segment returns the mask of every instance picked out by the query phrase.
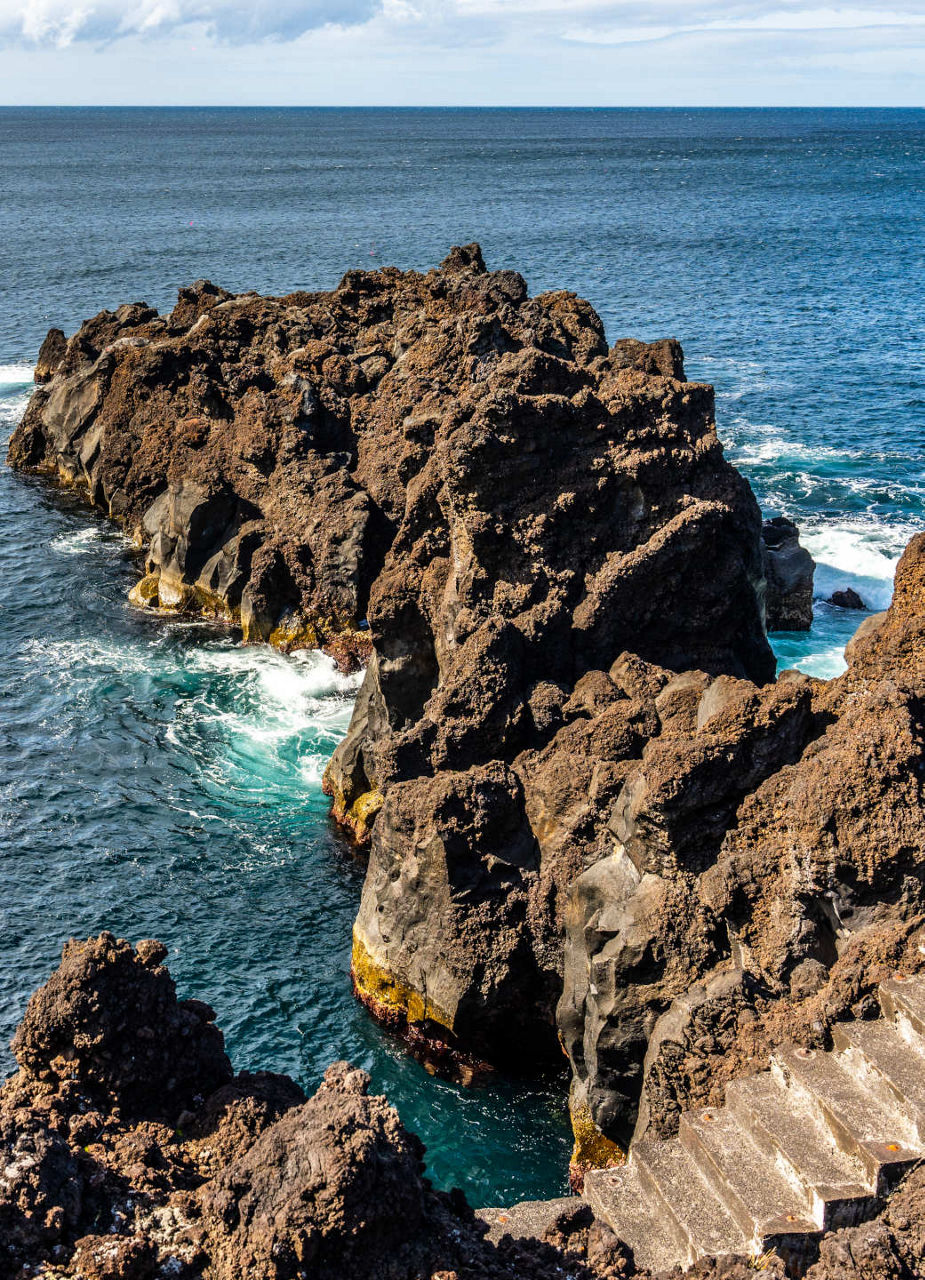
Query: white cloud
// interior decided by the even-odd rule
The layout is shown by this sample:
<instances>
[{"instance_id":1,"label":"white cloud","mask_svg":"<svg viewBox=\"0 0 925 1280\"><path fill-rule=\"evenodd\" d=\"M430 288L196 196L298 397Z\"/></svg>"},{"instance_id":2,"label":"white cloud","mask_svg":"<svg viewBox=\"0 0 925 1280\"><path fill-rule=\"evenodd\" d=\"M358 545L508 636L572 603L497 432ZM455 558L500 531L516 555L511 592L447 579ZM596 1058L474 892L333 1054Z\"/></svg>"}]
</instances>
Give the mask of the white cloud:
<instances>
[{"instance_id":1,"label":"white cloud","mask_svg":"<svg viewBox=\"0 0 925 1280\"><path fill-rule=\"evenodd\" d=\"M81 0L0 0L0 42L20 41L64 47L78 40L106 41L134 35L166 35L182 27L197 26L218 38L243 44L268 39L290 40L328 24L354 25L365 22L383 9L380 0ZM385 0L392 12L412 7L401 0Z\"/></svg>"},{"instance_id":2,"label":"white cloud","mask_svg":"<svg viewBox=\"0 0 925 1280\"><path fill-rule=\"evenodd\" d=\"M925 27L925 12L886 10L879 8L792 8L785 9L778 8L750 16L716 17L698 21L690 12L672 24L580 26L563 31L565 39L585 43L616 45L660 40L673 36L697 33L770 33L831 32L894 28Z\"/></svg>"},{"instance_id":3,"label":"white cloud","mask_svg":"<svg viewBox=\"0 0 925 1280\"><path fill-rule=\"evenodd\" d=\"M882 0L851 0L843 6L830 0L0 0L0 43L61 48L84 40L98 44L133 38L165 38L189 28L215 40L248 46L269 40L292 41L321 28L351 29L372 22L367 34L404 39L435 47L474 48L543 39L554 44L617 46L662 41L675 36L733 33L758 36L771 33L851 32L880 28L900 30L925 27L925 0L894 0L891 8Z\"/></svg>"}]
</instances>

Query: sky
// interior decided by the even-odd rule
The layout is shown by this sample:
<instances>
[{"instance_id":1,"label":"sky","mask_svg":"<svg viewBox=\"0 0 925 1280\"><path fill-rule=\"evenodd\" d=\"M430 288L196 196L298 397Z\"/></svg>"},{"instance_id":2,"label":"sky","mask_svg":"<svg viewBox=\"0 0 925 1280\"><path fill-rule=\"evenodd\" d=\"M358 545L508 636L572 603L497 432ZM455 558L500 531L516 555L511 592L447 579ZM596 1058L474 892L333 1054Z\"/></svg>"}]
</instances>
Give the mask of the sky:
<instances>
[{"instance_id":1,"label":"sky","mask_svg":"<svg viewBox=\"0 0 925 1280\"><path fill-rule=\"evenodd\" d=\"M401 105L724 106L745 105L920 106L925 104L925 0L852 0L844 4L813 0L21 0L0 0L0 102L9 105Z\"/></svg>"}]
</instances>

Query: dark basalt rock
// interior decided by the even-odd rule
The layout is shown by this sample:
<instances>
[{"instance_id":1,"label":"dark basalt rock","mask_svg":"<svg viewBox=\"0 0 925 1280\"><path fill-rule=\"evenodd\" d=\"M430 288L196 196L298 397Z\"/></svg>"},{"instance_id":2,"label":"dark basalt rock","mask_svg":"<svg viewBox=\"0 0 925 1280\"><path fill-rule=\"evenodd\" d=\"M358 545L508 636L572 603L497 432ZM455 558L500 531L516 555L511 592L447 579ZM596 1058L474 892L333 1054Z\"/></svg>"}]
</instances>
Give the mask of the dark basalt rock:
<instances>
[{"instance_id":1,"label":"dark basalt rock","mask_svg":"<svg viewBox=\"0 0 925 1280\"><path fill-rule=\"evenodd\" d=\"M502 1234L506 1213L491 1211L491 1239L460 1193L438 1194L424 1176L424 1149L383 1097L369 1094L369 1076L343 1062L330 1066L318 1091L307 1101L295 1082L267 1073L237 1075L180 1117L177 1125L130 1115L114 1099L157 1092L160 1064L148 1054L138 1062L116 1055L106 1092L59 1074L33 1076L26 1066L0 1089L0 1274L7 1280L262 1280L537 1280L648 1280L627 1247L579 1200L534 1206L530 1230L514 1210L509 1235ZM66 1039L81 1052L88 1004L95 1004L97 1023L112 1027L134 999L147 1008L155 1038L183 1053L174 1038L185 1009L171 994L152 1003L150 973L164 949L151 941L133 948L105 936L65 947L66 974L54 974L43 991L69 989L57 1025L32 1019L31 1044L39 1060L49 1062ZM916 1168L892 1196L878 1220L828 1234L807 1280L872 1280L872 1276L920 1277L925 1229L925 1172ZM677 1025L709 1032L718 1022L708 1015L742 987L728 980L712 984L689 1003L689 1016ZM725 1280L754 1275L755 1259L729 1257L700 1261L689 1276ZM922 954L911 931L903 943L881 941L873 967L895 961L905 947ZM100 956L120 969L120 983L99 981ZM762 1259L767 1274L783 1279L786 1273L779 1258Z\"/></svg>"},{"instance_id":2,"label":"dark basalt rock","mask_svg":"<svg viewBox=\"0 0 925 1280\"><path fill-rule=\"evenodd\" d=\"M765 570L767 582L766 609L766 622L769 631L808 631L812 624L813 584L815 564L810 554L799 542L799 530L795 524L782 516L763 523L762 535L765 555Z\"/></svg>"},{"instance_id":3,"label":"dark basalt rock","mask_svg":"<svg viewBox=\"0 0 925 1280\"><path fill-rule=\"evenodd\" d=\"M380 1018L404 1030L431 1066L477 1076L489 1062L534 1068L564 1045L572 1066L577 1166L612 1159L633 1132L669 1134L682 1107L720 1102L727 1080L762 1067L780 1042L826 1047L829 1026L847 1011L863 1018L881 977L925 965L925 534L912 540L898 568L892 608L865 619L847 650L848 672L830 683L774 671L761 623L766 571L773 624L811 609L811 576L787 521L764 527L746 484L725 462L713 428L711 389L685 382L678 344L619 342L608 351L594 311L568 293L530 299L520 276L486 272L477 246L464 247L433 273L351 272L334 293L262 300L197 282L165 319L140 304L100 314L65 346L50 338L43 385L11 443L11 460L86 484L89 496L135 531L148 559L136 602L225 612L252 638L336 646L342 664L369 659L350 730L326 774L336 816L371 848L352 955L354 990ZM594 1224L565 1223L545 1245L487 1244L462 1200L435 1194L421 1175L421 1148L361 1075L340 1064L310 1102L282 1076L234 1076L208 1006L177 1000L159 943L129 944L108 935L66 948L61 969L34 998L13 1044L21 1070L0 1096L0 1256L10 1275L46 1262L61 1277L155 1274L169 1257L176 1276L261 1276L485 1277L632 1276L632 1260ZM922 1221L913 1206L824 1246L815 1279L914 1272ZM744 1261L702 1264L702 1276L744 1275Z\"/></svg>"},{"instance_id":4,"label":"dark basalt rock","mask_svg":"<svg viewBox=\"0 0 925 1280\"><path fill-rule=\"evenodd\" d=\"M232 1071L212 1009L198 1001L177 1002L173 981L162 963L167 951L160 943L141 942L136 949L106 932L90 942L65 945L61 964L47 984L34 994L12 1042L13 1052L25 1078L55 1085L68 1082L101 1105L116 1105L133 1117L173 1120L197 1098L201 1099L232 1078Z\"/></svg>"},{"instance_id":5,"label":"dark basalt rock","mask_svg":"<svg viewBox=\"0 0 925 1280\"><path fill-rule=\"evenodd\" d=\"M211 1242L212 1272L217 1280L264 1280L308 1271L320 1278L348 1275L407 1275L433 1246L422 1175L423 1146L403 1129L396 1113L383 1098L368 1096L369 1076L342 1063L330 1067L316 1096L264 1132L242 1157L224 1168L201 1193L204 1226Z\"/></svg>"},{"instance_id":6,"label":"dark basalt rock","mask_svg":"<svg viewBox=\"0 0 925 1280\"><path fill-rule=\"evenodd\" d=\"M51 328L43 342L38 355L34 375L34 381L38 384L43 384L49 382L57 371L63 361L67 348L67 340L62 330L55 328Z\"/></svg>"},{"instance_id":7,"label":"dark basalt rock","mask_svg":"<svg viewBox=\"0 0 925 1280\"><path fill-rule=\"evenodd\" d=\"M866 608L864 602L858 593L854 589L850 587L833 592L830 598L830 603L844 609L861 610Z\"/></svg>"}]
</instances>

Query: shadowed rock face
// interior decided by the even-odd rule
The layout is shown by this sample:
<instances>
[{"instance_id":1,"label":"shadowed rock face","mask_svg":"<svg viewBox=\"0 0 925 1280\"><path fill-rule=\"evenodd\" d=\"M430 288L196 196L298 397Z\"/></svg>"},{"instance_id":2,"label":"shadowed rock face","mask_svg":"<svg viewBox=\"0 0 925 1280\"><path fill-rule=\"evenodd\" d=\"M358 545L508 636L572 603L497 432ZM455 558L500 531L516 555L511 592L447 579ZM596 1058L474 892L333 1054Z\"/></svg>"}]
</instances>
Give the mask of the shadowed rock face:
<instances>
[{"instance_id":1,"label":"shadowed rock face","mask_svg":"<svg viewBox=\"0 0 925 1280\"><path fill-rule=\"evenodd\" d=\"M769 630L804 631L811 629L813 615L813 584L815 565L811 555L799 542L799 530L794 523L781 516L764 522L762 534L765 554L766 596L766 622Z\"/></svg>"},{"instance_id":2,"label":"shadowed rock face","mask_svg":"<svg viewBox=\"0 0 925 1280\"><path fill-rule=\"evenodd\" d=\"M137 605L213 611L239 620L246 637L288 645L334 643L342 661L372 649L351 729L325 776L337 818L371 846L369 872L356 928L353 974L356 991L381 1017L411 1028L422 1045L439 1039L477 1059L531 1066L558 1053L552 1014L561 985L564 898L589 854L571 835L595 829L622 784L621 768L653 730L652 704L607 675L625 651L660 669L765 681L775 669L763 628L764 565L759 512L746 482L725 462L713 422L713 389L685 381L679 344L620 341L608 349L600 320L587 303L564 291L530 298L520 275L486 271L477 245L469 245L431 272L350 272L333 293L270 298L229 294L203 281L183 292L169 317L138 303L92 319L64 346L51 336L43 349L42 384L10 446L13 465L56 472L125 524L145 551L147 573L132 593ZM591 743L581 726L600 712Z\"/></svg>"},{"instance_id":3,"label":"shadowed rock face","mask_svg":"<svg viewBox=\"0 0 925 1280\"><path fill-rule=\"evenodd\" d=\"M743 600L762 576L754 538L756 511L744 482L724 463L712 426L712 390L685 382L678 344L619 343L608 352L600 321L588 304L565 292L531 299L516 272L487 273L477 246L467 246L428 275L392 270L349 273L335 292L274 298L229 294L202 280L185 291L166 318L140 303L90 319L68 343L54 330L41 350L38 390L10 446L11 463L55 471L126 525L146 548L148 575L137 602L209 609L239 618L248 637L306 644L362 622L377 580L375 628L394 648L380 653L391 722L417 719L441 669L441 653L472 633L490 612L508 619L529 612L534 628L556 628L555 616L574 617L579 664L591 665L615 625L669 663L678 656L754 675L766 674L769 660L754 599L731 628L729 607L715 584L717 562L728 568L725 589ZM648 563L664 560L666 571L711 535L713 565L689 563L688 608L667 612L652 595ZM572 668L576 656L562 652L554 665ZM630 619L627 589L639 598ZM427 591L417 579L428 568Z\"/></svg>"},{"instance_id":4,"label":"shadowed rock face","mask_svg":"<svg viewBox=\"0 0 925 1280\"><path fill-rule=\"evenodd\" d=\"M11 445L11 461L78 482L146 548L147 574L132 595L138 604L215 611L239 619L246 635L284 645L333 643L343 663L370 657L349 734L326 774L336 816L371 846L355 938L352 976L358 996L444 1066L448 1045L467 1076L489 1061L532 1067L555 1052L556 1028L571 1061L579 1163L611 1159L633 1130L669 1134L682 1106L719 1101L724 1080L766 1064L768 1051L787 1038L824 1048L833 1018L864 1011L885 966L920 967L925 904L925 534L912 540L899 566L892 609L865 620L848 649L849 671L829 683L786 672L776 682L762 624L761 521L747 485L721 458L708 387L685 383L678 344L606 343L593 310L569 293L530 299L519 275L487 272L472 245L429 273L351 273L332 294L235 298L201 282L163 319L141 304L96 317L66 344L53 333L42 350L41 385ZM465 1209L420 1182L419 1148L359 1073L338 1066L312 1103L282 1077L232 1077L208 1007L176 1001L158 943L130 947L107 936L66 951L62 969L33 1001L15 1043L21 1071L0 1096L0 1136L16 1178L0 1199L11 1267L67 1242L61 1276L149 1276L167 1248L185 1275L296 1277L310 1263L319 1274L545 1276L562 1258L485 1253ZM897 1223L883 1227L870 1253L901 1270L918 1237ZM823 1257L818 1275L861 1275L864 1240L846 1236ZM394 1197L415 1233L406 1250L378 1203ZM617 1249L595 1274L630 1275L632 1264ZM130 1232L120 1227L127 1186L133 1194Z\"/></svg>"}]
</instances>

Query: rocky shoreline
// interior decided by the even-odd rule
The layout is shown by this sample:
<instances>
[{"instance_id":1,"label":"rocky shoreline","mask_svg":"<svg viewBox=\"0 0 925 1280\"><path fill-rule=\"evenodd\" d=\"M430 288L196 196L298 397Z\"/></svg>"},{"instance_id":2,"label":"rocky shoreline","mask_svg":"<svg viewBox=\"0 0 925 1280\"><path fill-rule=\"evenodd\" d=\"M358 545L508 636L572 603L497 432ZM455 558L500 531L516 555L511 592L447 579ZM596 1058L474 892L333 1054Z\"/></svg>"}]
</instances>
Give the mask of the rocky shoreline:
<instances>
[{"instance_id":1,"label":"rocky shoreline","mask_svg":"<svg viewBox=\"0 0 925 1280\"><path fill-rule=\"evenodd\" d=\"M90 501L122 524L144 552L146 573L131 595L139 607L203 612L235 621L248 641L327 648L343 666L366 667L352 722L324 777L334 816L369 853L354 939L352 978L356 995L434 1067L467 1081L494 1067L532 1074L566 1051L572 1068L573 1186L588 1168L619 1162L631 1138L672 1135L681 1110L720 1102L727 1081L762 1068L780 1043L827 1048L835 1020L870 1016L875 988L891 967L920 972L925 904L925 535L912 540L900 565L890 612L867 618L848 650L848 672L831 682L775 670L765 628L809 625L813 567L789 523L763 520L747 482L725 461L714 423L712 387L686 381L678 343L606 342L600 320L586 302L566 292L531 297L516 272L489 272L472 244L430 272L350 272L334 292L261 299L198 282L166 317L139 303L97 316L68 341L53 330L40 352L36 393L10 444L10 463L86 488Z\"/></svg>"},{"instance_id":2,"label":"rocky shoreline","mask_svg":"<svg viewBox=\"0 0 925 1280\"><path fill-rule=\"evenodd\" d=\"M0 1273L8 1280L346 1280L649 1280L629 1250L580 1198L474 1213L460 1192L437 1193L423 1174L424 1149L384 1098L370 1094L367 1074L342 1062L333 1064L310 1099L292 1079L267 1072L233 1074L212 1009L199 1000L178 1000L164 961L166 949L154 940L130 943L107 934L65 946L60 967L32 998L12 1044L20 1070L0 1088ZM894 1192L879 1218L827 1235L806 1280L899 1280L920 1275L925 1239L925 1167L917 1167ZM755 1259L728 1256L699 1263L686 1274L716 1280L744 1280L755 1271ZM779 1280L788 1274L780 1260L768 1255L759 1268Z\"/></svg>"}]
</instances>

